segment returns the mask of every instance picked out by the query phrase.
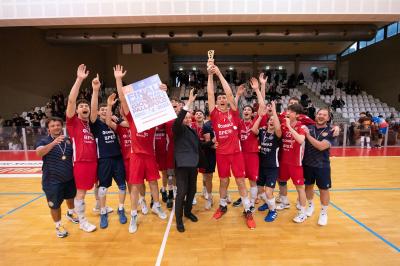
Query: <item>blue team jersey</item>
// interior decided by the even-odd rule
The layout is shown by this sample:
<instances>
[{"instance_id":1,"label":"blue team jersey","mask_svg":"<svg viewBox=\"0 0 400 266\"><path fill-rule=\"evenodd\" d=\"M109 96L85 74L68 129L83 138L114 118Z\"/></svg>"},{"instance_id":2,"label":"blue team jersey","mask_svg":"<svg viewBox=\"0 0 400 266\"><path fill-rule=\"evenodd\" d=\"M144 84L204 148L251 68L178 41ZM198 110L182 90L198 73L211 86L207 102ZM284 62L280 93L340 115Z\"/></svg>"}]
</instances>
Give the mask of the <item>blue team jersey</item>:
<instances>
[{"instance_id":1,"label":"blue team jersey","mask_svg":"<svg viewBox=\"0 0 400 266\"><path fill-rule=\"evenodd\" d=\"M204 124L202 130L203 135L209 133L210 135L211 140L213 139L215 135L212 127L212 123L211 120L210 120L205 123Z\"/></svg>"},{"instance_id":2,"label":"blue team jersey","mask_svg":"<svg viewBox=\"0 0 400 266\"><path fill-rule=\"evenodd\" d=\"M98 158L100 159L105 158L109 158L121 155L120 146L116 135L114 131L98 118L94 123L90 123L90 127L96 141Z\"/></svg>"},{"instance_id":3,"label":"blue team jersey","mask_svg":"<svg viewBox=\"0 0 400 266\"><path fill-rule=\"evenodd\" d=\"M279 148L281 143L280 138L277 137L275 133L270 133L264 128L260 128L259 131L259 135L260 151L259 155L260 159L260 167L266 167L270 168L279 167L279 162L278 158Z\"/></svg>"},{"instance_id":4,"label":"blue team jersey","mask_svg":"<svg viewBox=\"0 0 400 266\"><path fill-rule=\"evenodd\" d=\"M330 148L326 149L327 150L320 151L317 149L306 139L305 149L304 154L303 161L303 165L319 168L330 168L330 158L329 160L330 152ZM331 146L334 141L332 130L331 126L327 126L323 128L318 128L314 125L309 125L308 128L311 136L315 138L316 140L320 141L324 140L329 142Z\"/></svg>"},{"instance_id":5,"label":"blue team jersey","mask_svg":"<svg viewBox=\"0 0 400 266\"><path fill-rule=\"evenodd\" d=\"M67 137L63 142L58 145L54 146L46 155L42 157L43 162L42 171L42 181L43 185L50 184L57 184L67 182L74 178L73 173L73 167L72 158L73 152L71 140ZM50 144L54 139L50 136L46 136L38 141L36 144L36 148ZM62 159L64 154L65 160Z\"/></svg>"}]
</instances>

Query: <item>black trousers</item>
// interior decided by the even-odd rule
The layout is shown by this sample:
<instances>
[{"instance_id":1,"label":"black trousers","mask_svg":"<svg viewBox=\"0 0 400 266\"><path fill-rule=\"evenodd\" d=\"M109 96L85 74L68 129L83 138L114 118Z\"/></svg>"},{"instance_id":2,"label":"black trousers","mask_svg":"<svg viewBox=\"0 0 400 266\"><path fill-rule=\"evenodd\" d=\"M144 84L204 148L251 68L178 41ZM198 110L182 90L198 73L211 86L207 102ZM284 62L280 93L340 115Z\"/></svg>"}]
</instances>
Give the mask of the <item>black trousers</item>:
<instances>
[{"instance_id":1,"label":"black trousers","mask_svg":"<svg viewBox=\"0 0 400 266\"><path fill-rule=\"evenodd\" d=\"M177 192L175 203L175 214L177 223L182 223L183 212L190 213L192 209L192 204L197 188L197 168L193 167L179 167L175 169Z\"/></svg>"}]
</instances>

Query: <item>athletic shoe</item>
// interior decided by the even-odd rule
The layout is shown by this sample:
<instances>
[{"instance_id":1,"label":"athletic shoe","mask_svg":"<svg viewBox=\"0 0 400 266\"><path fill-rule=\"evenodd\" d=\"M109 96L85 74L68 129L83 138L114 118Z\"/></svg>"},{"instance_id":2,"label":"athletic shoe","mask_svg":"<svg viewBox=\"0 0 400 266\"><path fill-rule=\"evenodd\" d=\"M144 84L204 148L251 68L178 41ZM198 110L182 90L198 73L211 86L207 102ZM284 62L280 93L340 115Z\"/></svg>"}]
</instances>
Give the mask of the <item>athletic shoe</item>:
<instances>
[{"instance_id":1,"label":"athletic shoe","mask_svg":"<svg viewBox=\"0 0 400 266\"><path fill-rule=\"evenodd\" d=\"M220 205L218 209L216 211L213 216L213 218L218 219L220 219L227 211L227 206L224 207Z\"/></svg>"},{"instance_id":2,"label":"athletic shoe","mask_svg":"<svg viewBox=\"0 0 400 266\"><path fill-rule=\"evenodd\" d=\"M96 226L92 224L90 224L85 218L85 220L81 222L79 226L81 230L85 231L86 232L92 232L96 230Z\"/></svg>"},{"instance_id":3,"label":"athletic shoe","mask_svg":"<svg viewBox=\"0 0 400 266\"><path fill-rule=\"evenodd\" d=\"M303 213L301 213L299 212L296 217L293 218L293 221L297 223L302 223L307 219L307 215Z\"/></svg>"},{"instance_id":4,"label":"athletic shoe","mask_svg":"<svg viewBox=\"0 0 400 266\"><path fill-rule=\"evenodd\" d=\"M205 203L205 208L206 210L210 210L213 205L213 201L212 196L211 198L207 199Z\"/></svg>"},{"instance_id":5,"label":"athletic shoe","mask_svg":"<svg viewBox=\"0 0 400 266\"><path fill-rule=\"evenodd\" d=\"M106 206L107 215L108 213L112 213L113 212L113 208L109 207L110 206ZM100 207L95 206L93 209L93 212L98 213L100 213Z\"/></svg>"},{"instance_id":6,"label":"athletic shoe","mask_svg":"<svg viewBox=\"0 0 400 266\"><path fill-rule=\"evenodd\" d=\"M71 221L72 223L77 224L79 223L79 219L78 218L75 214L76 213L69 214L69 212L67 212L65 216L66 216L67 220Z\"/></svg>"},{"instance_id":7,"label":"athletic shoe","mask_svg":"<svg viewBox=\"0 0 400 266\"><path fill-rule=\"evenodd\" d=\"M250 206L249 211L250 209L251 213L255 213L255 207L254 206Z\"/></svg>"},{"instance_id":8,"label":"athletic shoe","mask_svg":"<svg viewBox=\"0 0 400 266\"><path fill-rule=\"evenodd\" d=\"M162 200L165 204L167 202L168 196L166 191L162 191L162 189L160 189L160 191L162 198Z\"/></svg>"},{"instance_id":9,"label":"athletic shoe","mask_svg":"<svg viewBox=\"0 0 400 266\"><path fill-rule=\"evenodd\" d=\"M174 195L173 190L169 190L168 193L168 195L167 204L166 204L168 209L172 209L173 205L173 201Z\"/></svg>"},{"instance_id":10,"label":"athletic shoe","mask_svg":"<svg viewBox=\"0 0 400 266\"><path fill-rule=\"evenodd\" d=\"M143 197L140 201L139 199L139 203L141 210L142 214L144 215L148 214L148 210L149 211L147 207L146 201Z\"/></svg>"},{"instance_id":11,"label":"athletic shoe","mask_svg":"<svg viewBox=\"0 0 400 266\"><path fill-rule=\"evenodd\" d=\"M321 212L319 216L318 225L323 226L327 225L328 220L328 216L327 213L323 213Z\"/></svg>"},{"instance_id":12,"label":"athletic shoe","mask_svg":"<svg viewBox=\"0 0 400 266\"><path fill-rule=\"evenodd\" d=\"M270 210L269 211L267 215L266 217L265 215L264 221L267 222L272 222L277 218L278 214L278 213L275 209L274 211Z\"/></svg>"},{"instance_id":13,"label":"athletic shoe","mask_svg":"<svg viewBox=\"0 0 400 266\"><path fill-rule=\"evenodd\" d=\"M207 199L208 197L208 195L206 187L203 187L202 191L202 195L204 199Z\"/></svg>"},{"instance_id":14,"label":"athletic shoe","mask_svg":"<svg viewBox=\"0 0 400 266\"><path fill-rule=\"evenodd\" d=\"M57 237L62 238L64 238L68 236L68 232L62 225L56 228L56 233Z\"/></svg>"},{"instance_id":15,"label":"athletic shoe","mask_svg":"<svg viewBox=\"0 0 400 266\"><path fill-rule=\"evenodd\" d=\"M126 217L124 208L121 210L118 209L117 213L118 213L119 218L119 222L122 224L126 224L127 222L127 217Z\"/></svg>"},{"instance_id":16,"label":"athletic shoe","mask_svg":"<svg viewBox=\"0 0 400 266\"><path fill-rule=\"evenodd\" d=\"M100 214L100 228L104 229L108 227L108 215L107 213L105 214Z\"/></svg>"},{"instance_id":17,"label":"athletic shoe","mask_svg":"<svg viewBox=\"0 0 400 266\"><path fill-rule=\"evenodd\" d=\"M130 232L128 233L135 233L137 230L137 224L138 216L136 215L132 216L131 214L131 218L128 231Z\"/></svg>"},{"instance_id":18,"label":"athletic shoe","mask_svg":"<svg viewBox=\"0 0 400 266\"><path fill-rule=\"evenodd\" d=\"M290 207L290 203L282 203L282 202L278 204L277 203L276 210L280 210L289 209Z\"/></svg>"},{"instance_id":19,"label":"athletic shoe","mask_svg":"<svg viewBox=\"0 0 400 266\"><path fill-rule=\"evenodd\" d=\"M248 228L252 230L256 228L256 224L254 220L252 212L249 210L247 211L246 211L245 215L246 221L246 225L247 223Z\"/></svg>"},{"instance_id":20,"label":"athletic shoe","mask_svg":"<svg viewBox=\"0 0 400 266\"><path fill-rule=\"evenodd\" d=\"M367 149L371 149L371 146L369 145L367 145Z\"/></svg>"},{"instance_id":21,"label":"athletic shoe","mask_svg":"<svg viewBox=\"0 0 400 266\"><path fill-rule=\"evenodd\" d=\"M157 207L154 205L153 204L152 211L153 213L157 214L160 219L165 219L167 218L167 214L162 210L161 206Z\"/></svg>"},{"instance_id":22,"label":"athletic shoe","mask_svg":"<svg viewBox=\"0 0 400 266\"><path fill-rule=\"evenodd\" d=\"M193 199L192 205L196 205L197 204L197 200L195 196Z\"/></svg>"},{"instance_id":23,"label":"athletic shoe","mask_svg":"<svg viewBox=\"0 0 400 266\"><path fill-rule=\"evenodd\" d=\"M269 208L267 203L264 203L264 204L259 207L258 206L258 211L265 211Z\"/></svg>"},{"instance_id":24,"label":"athletic shoe","mask_svg":"<svg viewBox=\"0 0 400 266\"><path fill-rule=\"evenodd\" d=\"M227 193L227 194L226 198L227 204L231 204L232 202L232 200L228 192Z\"/></svg>"},{"instance_id":25,"label":"athletic shoe","mask_svg":"<svg viewBox=\"0 0 400 266\"><path fill-rule=\"evenodd\" d=\"M314 204L311 204L309 203L306 209L306 212L305 212L308 217L311 217L314 211Z\"/></svg>"},{"instance_id":26,"label":"athletic shoe","mask_svg":"<svg viewBox=\"0 0 400 266\"><path fill-rule=\"evenodd\" d=\"M235 207L240 207L242 204L242 199L240 198L238 199L234 202L233 202L232 206Z\"/></svg>"}]
</instances>

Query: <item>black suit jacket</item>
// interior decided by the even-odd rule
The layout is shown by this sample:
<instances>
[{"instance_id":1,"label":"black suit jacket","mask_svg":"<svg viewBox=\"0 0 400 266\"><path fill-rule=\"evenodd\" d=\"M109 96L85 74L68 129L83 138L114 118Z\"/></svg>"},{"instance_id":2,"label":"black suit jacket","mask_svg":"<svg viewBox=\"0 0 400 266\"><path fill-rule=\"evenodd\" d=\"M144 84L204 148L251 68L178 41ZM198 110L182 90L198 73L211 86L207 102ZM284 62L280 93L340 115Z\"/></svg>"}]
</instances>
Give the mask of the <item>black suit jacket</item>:
<instances>
[{"instance_id":1,"label":"black suit jacket","mask_svg":"<svg viewBox=\"0 0 400 266\"><path fill-rule=\"evenodd\" d=\"M179 113L177 118L174 123L172 128L174 136L174 154L176 167L205 167L206 163L204 154L201 149L200 141L196 132L191 128L183 124L183 121L187 113L183 108Z\"/></svg>"}]
</instances>

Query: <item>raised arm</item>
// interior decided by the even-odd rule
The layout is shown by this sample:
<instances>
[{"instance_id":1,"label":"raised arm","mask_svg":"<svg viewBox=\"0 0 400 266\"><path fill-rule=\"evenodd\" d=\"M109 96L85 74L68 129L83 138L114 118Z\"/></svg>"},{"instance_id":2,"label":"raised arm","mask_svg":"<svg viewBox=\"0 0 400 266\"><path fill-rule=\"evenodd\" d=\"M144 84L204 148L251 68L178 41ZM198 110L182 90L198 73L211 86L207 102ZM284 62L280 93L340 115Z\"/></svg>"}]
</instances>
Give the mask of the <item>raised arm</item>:
<instances>
[{"instance_id":1,"label":"raised arm","mask_svg":"<svg viewBox=\"0 0 400 266\"><path fill-rule=\"evenodd\" d=\"M274 123L275 133L278 138L281 138L282 134L281 126L278 115L276 109L276 102L274 101L272 101L272 118Z\"/></svg>"},{"instance_id":2,"label":"raised arm","mask_svg":"<svg viewBox=\"0 0 400 266\"><path fill-rule=\"evenodd\" d=\"M244 84L242 84L238 87L235 98L235 103L238 108L239 106L239 101L243 94L245 89Z\"/></svg>"},{"instance_id":3,"label":"raised arm","mask_svg":"<svg viewBox=\"0 0 400 266\"><path fill-rule=\"evenodd\" d=\"M44 156L48 153L58 144L62 143L62 142L65 138L65 136L63 135L61 135L56 138L50 143L44 146L40 146L36 148L36 153L39 157L43 157Z\"/></svg>"},{"instance_id":4,"label":"raised arm","mask_svg":"<svg viewBox=\"0 0 400 266\"><path fill-rule=\"evenodd\" d=\"M305 140L305 136L300 134L294 129L291 127L289 118L285 118L286 124L286 125L288 128L290 132L293 136L296 142L300 143L298 144L303 144Z\"/></svg>"},{"instance_id":5,"label":"raised arm","mask_svg":"<svg viewBox=\"0 0 400 266\"><path fill-rule=\"evenodd\" d=\"M75 115L76 107L76 102L79 92L80 87L84 79L86 79L89 74L89 71L86 71L86 67L84 64L80 64L77 70L77 77L75 82L71 89L68 99L68 102L66 111L66 115L69 119Z\"/></svg>"},{"instance_id":6,"label":"raised arm","mask_svg":"<svg viewBox=\"0 0 400 266\"><path fill-rule=\"evenodd\" d=\"M97 74L95 78L92 81L92 93L91 104L90 121L94 124L96 120L98 115L98 102L99 92L101 84L99 79L99 75Z\"/></svg>"},{"instance_id":7,"label":"raised arm","mask_svg":"<svg viewBox=\"0 0 400 266\"><path fill-rule=\"evenodd\" d=\"M229 104L230 104L230 108L234 111L238 110L237 109L237 107L235 103L235 99L233 95L232 91L228 83L223 76L218 67L214 65L211 69L214 74L218 77L222 85L223 89L225 93Z\"/></svg>"},{"instance_id":8,"label":"raised arm","mask_svg":"<svg viewBox=\"0 0 400 266\"><path fill-rule=\"evenodd\" d=\"M123 85L122 84L122 79L126 74L128 72L123 70L123 66L119 65L117 65L113 68L114 70L114 76L116 80L116 84L119 97L121 103L122 109L125 115L127 115L129 112L129 107L125 98L125 96L122 89Z\"/></svg>"},{"instance_id":9,"label":"raised arm","mask_svg":"<svg viewBox=\"0 0 400 266\"><path fill-rule=\"evenodd\" d=\"M212 70L213 63L213 59L209 59L207 64L208 68L207 67L208 77L207 90L208 100L208 104L210 114L214 109L215 107L214 84L213 81L213 74L211 70Z\"/></svg>"},{"instance_id":10,"label":"raised arm","mask_svg":"<svg viewBox=\"0 0 400 266\"><path fill-rule=\"evenodd\" d=\"M107 108L106 117L106 121L105 121L107 125L115 131L117 129L117 125L112 119L112 108L113 106L116 102L116 95L117 94L113 93L108 97L107 102Z\"/></svg>"},{"instance_id":11,"label":"raised arm","mask_svg":"<svg viewBox=\"0 0 400 266\"><path fill-rule=\"evenodd\" d=\"M261 93L259 88L259 84L256 78L252 77L250 80L250 84L254 92L256 93L258 102L260 107L262 106L263 108L265 105L265 96L263 99L262 93Z\"/></svg>"},{"instance_id":12,"label":"raised arm","mask_svg":"<svg viewBox=\"0 0 400 266\"><path fill-rule=\"evenodd\" d=\"M189 98L187 102L183 108L180 111L177 118L174 122L173 127L172 129L174 134L179 135L181 132L182 134L183 126L183 121L185 118L187 113L190 109L191 106L195 100L197 95L194 95L194 89L191 89L190 91Z\"/></svg>"},{"instance_id":13,"label":"raised arm","mask_svg":"<svg viewBox=\"0 0 400 266\"><path fill-rule=\"evenodd\" d=\"M260 73L259 77L259 81L261 85L261 94L264 100L265 100L266 92L266 85L268 78L268 76L264 75L263 71L262 73Z\"/></svg>"}]
</instances>

